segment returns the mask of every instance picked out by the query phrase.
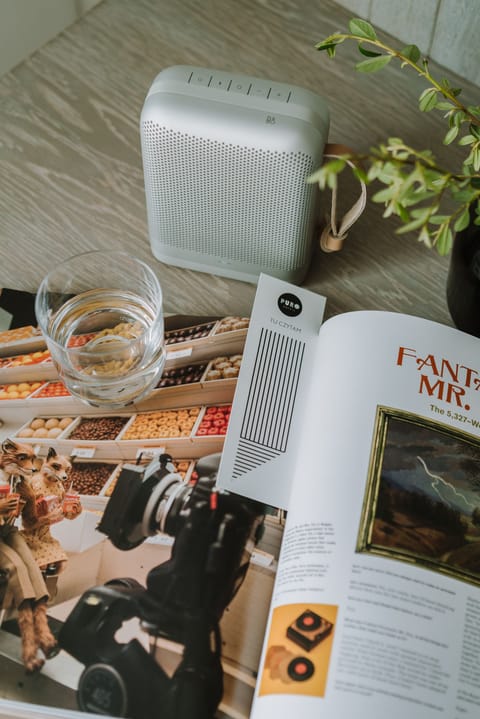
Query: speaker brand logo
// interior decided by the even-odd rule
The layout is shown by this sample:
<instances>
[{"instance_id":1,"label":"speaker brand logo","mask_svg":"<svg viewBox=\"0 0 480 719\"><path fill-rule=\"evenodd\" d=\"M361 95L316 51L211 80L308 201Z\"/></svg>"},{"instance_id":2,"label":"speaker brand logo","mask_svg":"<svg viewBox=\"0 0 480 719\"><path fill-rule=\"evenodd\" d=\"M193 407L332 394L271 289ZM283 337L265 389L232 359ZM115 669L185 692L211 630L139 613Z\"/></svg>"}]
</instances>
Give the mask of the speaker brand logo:
<instances>
[{"instance_id":1,"label":"speaker brand logo","mask_svg":"<svg viewBox=\"0 0 480 719\"><path fill-rule=\"evenodd\" d=\"M293 294L289 293L284 293L278 297L277 303L278 307L283 314L290 317L296 317L301 314L302 308L302 304L299 298Z\"/></svg>"}]
</instances>

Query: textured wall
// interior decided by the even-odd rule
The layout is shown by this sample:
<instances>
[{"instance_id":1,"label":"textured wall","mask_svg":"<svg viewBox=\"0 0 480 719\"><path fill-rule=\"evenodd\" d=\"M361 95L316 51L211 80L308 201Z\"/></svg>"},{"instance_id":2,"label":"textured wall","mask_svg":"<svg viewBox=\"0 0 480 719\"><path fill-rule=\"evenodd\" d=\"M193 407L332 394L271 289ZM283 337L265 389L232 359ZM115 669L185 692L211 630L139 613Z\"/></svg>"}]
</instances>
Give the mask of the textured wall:
<instances>
[{"instance_id":1,"label":"textured wall","mask_svg":"<svg viewBox=\"0 0 480 719\"><path fill-rule=\"evenodd\" d=\"M1 0L0 5L0 76L6 73L74 22L101 0Z\"/></svg>"},{"instance_id":2,"label":"textured wall","mask_svg":"<svg viewBox=\"0 0 480 719\"><path fill-rule=\"evenodd\" d=\"M337 0L338 4L348 9L357 16L370 20L374 26L387 32L403 42L417 44L424 53L443 66L480 86L480 4L478 0L401 0Z\"/></svg>"}]
</instances>

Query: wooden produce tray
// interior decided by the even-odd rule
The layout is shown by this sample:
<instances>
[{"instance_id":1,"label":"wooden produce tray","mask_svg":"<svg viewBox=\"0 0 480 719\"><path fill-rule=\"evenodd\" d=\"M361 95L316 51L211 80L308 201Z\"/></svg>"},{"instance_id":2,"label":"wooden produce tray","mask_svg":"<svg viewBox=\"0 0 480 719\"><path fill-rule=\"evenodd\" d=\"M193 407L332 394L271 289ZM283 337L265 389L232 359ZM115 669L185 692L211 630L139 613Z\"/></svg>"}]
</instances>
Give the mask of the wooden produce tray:
<instances>
[{"instance_id":1,"label":"wooden produce tray","mask_svg":"<svg viewBox=\"0 0 480 719\"><path fill-rule=\"evenodd\" d=\"M186 341L177 341L173 344L166 345L166 355L165 370L176 368L184 365L203 362L207 363L216 356L241 354L244 348L247 332L247 328L223 332L219 331L226 318L205 323L200 323L189 328L182 328L183 330L206 326L212 327L207 336L197 338ZM0 385L24 382L40 381L44 382L59 379L53 362L49 360L44 362L20 365L14 367L8 366L0 367ZM14 358L13 353L4 356ZM27 349L19 351L26 354ZM44 349L45 343L39 349ZM165 395L168 402L169 395Z\"/></svg>"},{"instance_id":2,"label":"wooden produce tray","mask_svg":"<svg viewBox=\"0 0 480 719\"><path fill-rule=\"evenodd\" d=\"M178 407L188 406L192 404L214 404L222 402L232 402L237 384L236 380L223 380L214 382L212 381L155 390L152 393L148 398L134 405L136 410L141 411L153 410L161 407L165 409L172 409Z\"/></svg>"},{"instance_id":3,"label":"wooden produce tray","mask_svg":"<svg viewBox=\"0 0 480 719\"><path fill-rule=\"evenodd\" d=\"M92 468L99 464L110 467L110 471L103 481L91 487L96 492L88 492L84 484L78 484L74 483L71 492L79 494L82 505L85 509L94 509L103 511L110 497L105 494L107 488L118 476L121 470L122 464L118 459L103 459L75 458L73 462L73 467L80 464L83 466L92 466ZM95 478L91 481L95 484Z\"/></svg>"},{"instance_id":4,"label":"wooden produce tray","mask_svg":"<svg viewBox=\"0 0 480 719\"><path fill-rule=\"evenodd\" d=\"M236 379L232 379L213 381L205 381L200 382L156 389L145 399L132 404L132 410L139 411L161 407L166 408L171 408L195 404L207 404L232 401L236 386ZM38 406L40 411L50 414L61 413L61 414L70 413L79 414L88 407L85 403L71 395L55 397L37 397L39 390L46 388L47 382L42 382L41 386L24 398L8 399L0 399L0 409ZM91 408L87 411L97 414L106 411L99 408Z\"/></svg>"},{"instance_id":5,"label":"wooden produce tray","mask_svg":"<svg viewBox=\"0 0 480 719\"><path fill-rule=\"evenodd\" d=\"M139 413L85 414L69 417L72 421L56 436L24 436L24 430L31 427L32 421L40 419L47 421L52 419L63 420L68 415L34 414L12 435L12 439L16 439L36 446L39 455L45 455L49 447L53 446L61 454L71 457L93 460L122 460L135 461L140 453L154 449L171 454L174 457L189 457L197 459L207 454L221 452L223 448L225 434L213 434L206 436L197 436L197 431L210 405L193 406L198 412L187 436L173 436L167 437L153 436L138 437L134 439L124 439L125 435L139 416L158 415L165 408ZM113 417L121 417L125 419L125 425L113 439L97 439L93 437L84 439L71 437L83 420L101 421ZM176 407L169 411L184 411L184 407Z\"/></svg>"},{"instance_id":6,"label":"wooden produce tray","mask_svg":"<svg viewBox=\"0 0 480 719\"><path fill-rule=\"evenodd\" d=\"M189 342L180 342L174 345L167 347L166 368L178 366L185 363L186 361L193 362L208 361L218 355L228 355L241 354L243 351L247 334L247 329L243 329L217 335L213 334L201 339Z\"/></svg>"},{"instance_id":7,"label":"wooden produce tray","mask_svg":"<svg viewBox=\"0 0 480 719\"><path fill-rule=\"evenodd\" d=\"M58 378L58 374L52 360L46 360L42 362L15 366L7 366L0 368L0 384L7 384L25 382L41 381L54 380Z\"/></svg>"},{"instance_id":8,"label":"wooden produce tray","mask_svg":"<svg viewBox=\"0 0 480 719\"><path fill-rule=\"evenodd\" d=\"M44 338L39 329L32 326L20 328L12 330L8 330L0 333L0 357L8 357L21 354L46 349L46 344Z\"/></svg>"}]
</instances>

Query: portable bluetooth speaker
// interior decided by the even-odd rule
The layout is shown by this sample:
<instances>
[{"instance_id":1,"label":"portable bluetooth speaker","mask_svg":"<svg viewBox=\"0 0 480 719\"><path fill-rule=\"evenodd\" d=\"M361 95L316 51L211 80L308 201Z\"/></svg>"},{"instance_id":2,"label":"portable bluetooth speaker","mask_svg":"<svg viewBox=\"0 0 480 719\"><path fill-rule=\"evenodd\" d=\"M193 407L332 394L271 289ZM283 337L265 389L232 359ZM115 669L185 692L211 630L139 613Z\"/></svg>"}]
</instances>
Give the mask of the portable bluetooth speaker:
<instances>
[{"instance_id":1,"label":"portable bluetooth speaker","mask_svg":"<svg viewBox=\"0 0 480 719\"><path fill-rule=\"evenodd\" d=\"M158 260L175 265L252 282L256 282L261 271L296 284L303 280L310 262L318 210L318 186L305 181L321 164L329 127L329 114L325 99L301 87L216 70L186 66L175 66L163 70L155 79L147 95L141 115L141 140L149 234L153 254Z\"/></svg>"}]
</instances>

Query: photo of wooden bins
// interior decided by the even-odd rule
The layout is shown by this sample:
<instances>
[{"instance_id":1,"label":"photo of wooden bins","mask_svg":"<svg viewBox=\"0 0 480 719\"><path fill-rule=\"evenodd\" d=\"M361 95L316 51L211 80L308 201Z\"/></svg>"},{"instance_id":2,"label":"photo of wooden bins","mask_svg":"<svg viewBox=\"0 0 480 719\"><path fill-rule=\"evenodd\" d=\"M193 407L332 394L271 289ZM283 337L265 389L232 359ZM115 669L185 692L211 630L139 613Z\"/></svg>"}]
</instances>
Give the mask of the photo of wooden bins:
<instances>
[{"instance_id":1,"label":"photo of wooden bins","mask_svg":"<svg viewBox=\"0 0 480 719\"><path fill-rule=\"evenodd\" d=\"M6 356L0 350L0 409L5 417L12 408L12 415L21 419L11 437L34 445L39 458L46 455L50 446L58 452L72 459L72 490L82 496L83 500L94 499L92 506L100 508L109 500L123 463L148 462L156 454L165 452L172 456L176 470L187 483L195 478L195 464L201 457L222 451L234 393L240 369L249 321L248 318L227 317L173 328L166 331L166 360L163 374L156 388L146 400L114 413L106 413L85 404L70 395L58 377L47 351L37 346L31 353L23 352Z\"/></svg>"}]
</instances>

